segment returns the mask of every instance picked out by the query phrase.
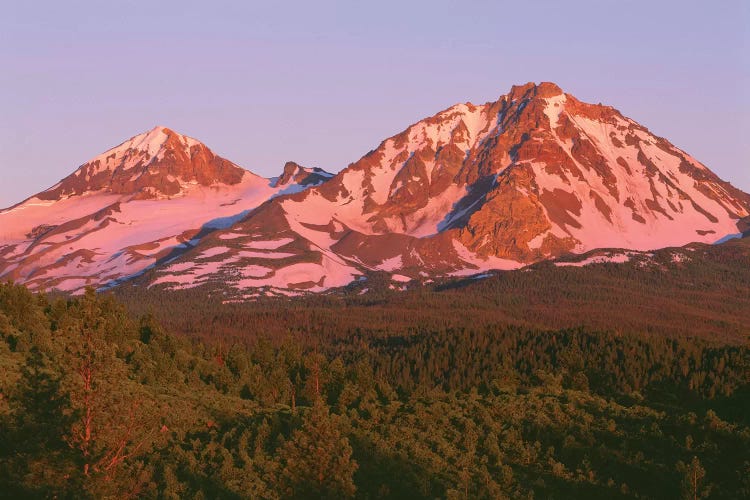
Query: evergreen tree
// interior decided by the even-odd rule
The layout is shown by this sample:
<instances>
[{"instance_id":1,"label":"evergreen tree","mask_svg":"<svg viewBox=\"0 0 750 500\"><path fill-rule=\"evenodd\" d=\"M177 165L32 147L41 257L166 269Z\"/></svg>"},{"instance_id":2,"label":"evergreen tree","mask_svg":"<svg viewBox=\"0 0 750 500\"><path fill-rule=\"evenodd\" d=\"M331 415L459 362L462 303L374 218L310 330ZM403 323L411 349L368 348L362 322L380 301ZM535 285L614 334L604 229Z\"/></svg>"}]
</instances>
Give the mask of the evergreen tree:
<instances>
[{"instance_id":1,"label":"evergreen tree","mask_svg":"<svg viewBox=\"0 0 750 500\"><path fill-rule=\"evenodd\" d=\"M342 435L324 402L319 397L304 419L301 428L295 430L289 440L284 443L279 451L279 466L277 484L280 493L283 497L316 499L325 498L345 498L352 497L356 490L353 477L358 465L352 458L352 449L347 438Z\"/></svg>"},{"instance_id":2,"label":"evergreen tree","mask_svg":"<svg viewBox=\"0 0 750 500\"><path fill-rule=\"evenodd\" d=\"M68 395L61 387L60 374L54 370L48 356L35 347L32 347L21 370L21 376L12 401L12 412L7 427L3 425L0 431L0 456L4 456L1 474L27 495L60 495L67 490L75 491L78 487L75 472L75 458L64 438L71 422L71 407ZM40 483L34 479L44 477L44 482Z\"/></svg>"},{"instance_id":3,"label":"evergreen tree","mask_svg":"<svg viewBox=\"0 0 750 500\"><path fill-rule=\"evenodd\" d=\"M681 485L682 493L683 500L697 500L701 498L707 498L710 492L710 487L703 484L705 476L705 470L697 456L694 456L690 463L686 464L680 461L677 465L677 469L682 475L682 481Z\"/></svg>"},{"instance_id":4,"label":"evergreen tree","mask_svg":"<svg viewBox=\"0 0 750 500\"><path fill-rule=\"evenodd\" d=\"M76 451L83 487L95 497L115 493L121 496L137 493L141 483L135 479L141 472L127 468L153 437L155 424L145 425L142 409L143 399L129 379L127 367L117 355L118 341L123 341L121 312L108 300L99 298L90 287L81 299L72 303L67 316L63 319L60 334L56 337L63 346L64 383L70 396L72 420L65 438L70 447Z\"/></svg>"}]
</instances>

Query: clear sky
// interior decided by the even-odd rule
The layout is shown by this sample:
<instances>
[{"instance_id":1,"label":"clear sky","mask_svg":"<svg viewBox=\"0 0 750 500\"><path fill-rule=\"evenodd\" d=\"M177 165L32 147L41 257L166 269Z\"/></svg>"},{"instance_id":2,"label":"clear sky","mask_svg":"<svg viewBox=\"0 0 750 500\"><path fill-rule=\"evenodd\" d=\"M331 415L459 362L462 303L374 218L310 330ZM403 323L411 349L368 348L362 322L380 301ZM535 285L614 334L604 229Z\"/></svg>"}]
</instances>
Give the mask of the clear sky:
<instances>
[{"instance_id":1,"label":"clear sky","mask_svg":"<svg viewBox=\"0 0 750 500\"><path fill-rule=\"evenodd\" d=\"M553 81L583 101L608 103L685 150L738 187L750 192L750 9L746 0L709 1L440 1L255 2L251 1L20 1L0 0L0 206L8 206L53 184L93 156L159 123L201 140L219 154L263 176L277 175L286 160L337 171L378 145L381 140L457 102L495 100L515 83Z\"/></svg>"}]
</instances>

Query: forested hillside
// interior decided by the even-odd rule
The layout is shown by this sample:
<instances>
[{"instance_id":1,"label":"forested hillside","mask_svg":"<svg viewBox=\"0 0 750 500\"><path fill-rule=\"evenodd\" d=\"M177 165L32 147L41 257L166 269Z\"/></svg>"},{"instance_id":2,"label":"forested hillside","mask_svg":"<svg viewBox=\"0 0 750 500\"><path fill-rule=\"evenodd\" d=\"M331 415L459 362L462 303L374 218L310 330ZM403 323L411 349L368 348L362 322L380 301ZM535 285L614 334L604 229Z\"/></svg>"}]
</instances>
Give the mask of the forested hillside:
<instances>
[{"instance_id":1,"label":"forested hillside","mask_svg":"<svg viewBox=\"0 0 750 500\"><path fill-rule=\"evenodd\" d=\"M750 342L748 315L750 305L750 237L718 245L696 245L631 255L626 263L607 262L579 267L544 263L479 279L447 280L422 285L415 282L395 286L387 274L375 273L342 292L286 298L264 298L236 303L231 292L211 294L206 288L167 293L157 287L148 288L139 282L121 287L115 291L131 311L141 314L154 313L170 331L187 334L194 338L252 339L261 333L278 340L291 332L314 332L328 338L400 334L430 331L448 328L520 326L533 329L556 329L582 326L591 330L675 337L697 337L732 343Z\"/></svg>"},{"instance_id":2,"label":"forested hillside","mask_svg":"<svg viewBox=\"0 0 750 500\"><path fill-rule=\"evenodd\" d=\"M391 298L389 290L288 302L268 301L242 305L222 304L218 298L199 304L191 295L153 295L134 289L122 294L130 310L112 296L89 293L76 299L34 295L19 285L0 285L0 495L12 498L54 497L233 498L748 498L750 494L750 349L741 334L737 316L726 316L732 342L719 341L718 325L691 337L689 325L681 332L642 331L586 326L564 329L539 326L553 318L548 311L521 323L514 316L549 297L560 297L566 285L540 289L539 300L512 310L502 277L460 289L421 289ZM530 297L520 276L544 277L545 268L513 277L522 297ZM591 274L590 283L617 271L605 266ZM706 291L716 290L719 281L706 278ZM731 294L726 303L748 300ZM688 291L676 290L677 303ZM740 286L727 275L726 286Z\"/></svg>"}]
</instances>

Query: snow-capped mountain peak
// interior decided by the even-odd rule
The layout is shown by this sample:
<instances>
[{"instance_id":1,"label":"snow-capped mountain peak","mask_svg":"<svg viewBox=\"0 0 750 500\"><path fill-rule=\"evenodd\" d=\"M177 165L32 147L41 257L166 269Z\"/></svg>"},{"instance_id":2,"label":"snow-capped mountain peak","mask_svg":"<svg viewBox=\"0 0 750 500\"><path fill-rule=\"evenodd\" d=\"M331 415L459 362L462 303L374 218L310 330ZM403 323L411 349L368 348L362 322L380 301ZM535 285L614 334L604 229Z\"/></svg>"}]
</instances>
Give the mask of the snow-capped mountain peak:
<instances>
[{"instance_id":1,"label":"snow-capped mountain peak","mask_svg":"<svg viewBox=\"0 0 750 500\"><path fill-rule=\"evenodd\" d=\"M258 176L216 155L201 142L161 126L138 135L95 157L53 187L0 212L0 277L26 283L33 288L53 288L76 291L87 285L108 286L185 252L210 233L235 224L263 202L286 193L297 193L327 180L332 175L318 169L289 168L283 187L273 180Z\"/></svg>"},{"instance_id":2,"label":"snow-capped mountain peak","mask_svg":"<svg viewBox=\"0 0 750 500\"><path fill-rule=\"evenodd\" d=\"M168 148L180 147L185 151L189 151L191 147L200 145L201 143L195 139L175 132L167 127L158 125L149 130L137 135L117 146L96 157L93 161L113 156L122 156L123 153L132 150L139 151L145 153L151 158L156 158Z\"/></svg>"},{"instance_id":3,"label":"snow-capped mountain peak","mask_svg":"<svg viewBox=\"0 0 750 500\"><path fill-rule=\"evenodd\" d=\"M186 260L225 251L210 273L191 267L193 283L219 282L238 289L269 286L276 290L317 291L346 284L358 275L372 271L391 272L396 281L446 275L464 275L491 269L511 269L542 260L599 248L653 249L696 242L712 243L739 232L738 221L750 214L750 197L720 179L699 162L610 106L584 103L552 83L529 83L514 87L496 101L483 104L457 104L416 123L388 139L327 182L294 196L277 198L259 208L247 219L228 230L228 237L252 250L234 250L222 242L223 235L204 241ZM154 283L179 288L190 287L177 276L186 259L155 271ZM289 164L283 178L291 178L297 167ZM256 251L260 237L265 251Z\"/></svg>"},{"instance_id":4,"label":"snow-capped mountain peak","mask_svg":"<svg viewBox=\"0 0 750 500\"><path fill-rule=\"evenodd\" d=\"M40 199L49 200L102 191L119 194L129 194L143 198L153 198L177 195L190 185L238 184L248 172L231 162L216 155L201 142L162 126L157 126L146 132L139 134L95 157L81 166L73 173L51 188L37 195Z\"/></svg>"},{"instance_id":5,"label":"snow-capped mountain peak","mask_svg":"<svg viewBox=\"0 0 750 500\"><path fill-rule=\"evenodd\" d=\"M279 177L265 180L214 154L202 143L164 127L155 127L92 159L54 187L0 214L0 275L42 288L77 290L87 284L101 286L152 269L143 279L150 285L180 288L204 285L236 290L236 294L317 292L346 284L372 271L390 273L395 281L516 268L539 261L608 247L644 251L696 242L712 243L745 233L750 215L750 196L720 179L701 163L610 106L584 103L551 82L519 84L491 103L459 103L407 127L335 175L288 161Z\"/></svg>"}]
</instances>

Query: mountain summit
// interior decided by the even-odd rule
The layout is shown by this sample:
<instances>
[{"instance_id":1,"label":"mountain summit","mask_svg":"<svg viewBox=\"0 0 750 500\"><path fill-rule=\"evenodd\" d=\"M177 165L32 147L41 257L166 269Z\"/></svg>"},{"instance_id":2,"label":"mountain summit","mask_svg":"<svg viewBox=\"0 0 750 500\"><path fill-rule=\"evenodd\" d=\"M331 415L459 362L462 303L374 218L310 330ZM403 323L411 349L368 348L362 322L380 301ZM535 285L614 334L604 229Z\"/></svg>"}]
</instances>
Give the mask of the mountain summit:
<instances>
[{"instance_id":1,"label":"mountain summit","mask_svg":"<svg viewBox=\"0 0 750 500\"><path fill-rule=\"evenodd\" d=\"M738 222L750 212L750 197L717 177L698 161L611 107L584 103L550 83L517 85L496 101L483 104L459 103L383 141L379 146L323 184L302 193L272 199L230 229L235 245L229 246L215 234L172 266L154 270L154 282L179 287L208 283L230 284L240 290L265 286L280 290L317 291L346 284L357 277L372 271L390 272L396 280L423 279L435 276L471 274L490 269L511 269L542 260L602 248L647 250L696 242L711 243L738 232ZM192 271L191 284L175 281L181 268L197 256L219 251L225 249L211 273ZM252 248L258 239L274 249L246 254L248 258L239 259L239 244ZM238 269L253 269L251 274L236 273Z\"/></svg>"},{"instance_id":2,"label":"mountain summit","mask_svg":"<svg viewBox=\"0 0 750 500\"><path fill-rule=\"evenodd\" d=\"M143 198L177 195L186 184L198 184L206 187L215 184L235 185L241 181L246 171L233 163L216 155L201 142L160 125L146 132L135 136L84 164L54 187L38 195L40 199L51 200L100 190L120 194L137 194Z\"/></svg>"},{"instance_id":3,"label":"mountain summit","mask_svg":"<svg viewBox=\"0 0 750 500\"><path fill-rule=\"evenodd\" d=\"M201 142L163 127L155 127L149 131L135 136L87 162L54 186L8 209L0 211L0 277L25 283L32 288L53 288L69 291L81 290L87 285L110 286L184 252L199 242L206 234L230 225L267 200L286 191L297 192L315 185L332 175L320 170L318 174L303 168L283 186L277 186L274 180L258 176L215 154Z\"/></svg>"},{"instance_id":4,"label":"mountain summit","mask_svg":"<svg viewBox=\"0 0 750 500\"><path fill-rule=\"evenodd\" d=\"M216 156L198 142L161 127L134 138L87 163L59 185L33 199L30 205L96 192L103 196L127 195L131 200L151 198L152 210L178 206L173 198L210 189L187 234L205 234L168 261L156 259L144 280L176 289L201 285L234 289L241 295L319 291L346 284L373 271L389 272L396 281L475 273L490 269L511 269L542 260L602 248L648 250L697 242L712 243L747 230L742 220L750 216L750 196L718 178L704 165L612 107L583 103L553 83L516 85L495 101L482 104L460 103L407 127L334 176L289 162L279 178L263 180ZM66 210L41 211L36 227L27 228L24 242L0 242L0 274L30 281L18 268L42 269L17 249L39 248L46 227L70 224ZM117 233L134 240L144 229L135 223ZM130 275L113 265L107 276ZM14 217L0 212L0 225ZM209 220L218 213L226 214L217 222ZM160 235L156 230L147 241L155 241ZM158 248L174 250L174 242ZM167 224L175 214L161 219ZM100 277L85 282L102 283Z\"/></svg>"},{"instance_id":5,"label":"mountain summit","mask_svg":"<svg viewBox=\"0 0 750 500\"><path fill-rule=\"evenodd\" d=\"M735 230L736 219L748 212L748 196L721 180L693 158L610 107L582 103L552 83L530 84L514 87L497 101L478 106L460 104L419 123L385 142L351 169L380 180L369 187L366 197L371 201L363 210L370 215L372 232L393 231L419 236L450 230L461 244L481 256L495 256L523 262L604 246L646 249L700 240L706 242ZM450 203L437 210L434 201L448 194Z\"/></svg>"}]
</instances>

